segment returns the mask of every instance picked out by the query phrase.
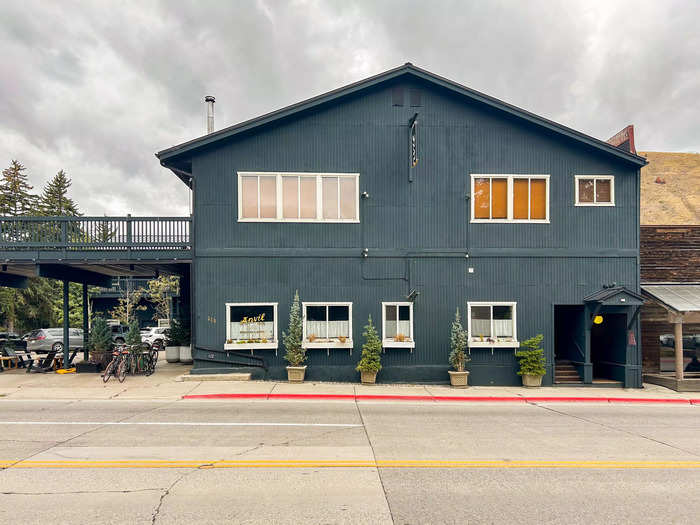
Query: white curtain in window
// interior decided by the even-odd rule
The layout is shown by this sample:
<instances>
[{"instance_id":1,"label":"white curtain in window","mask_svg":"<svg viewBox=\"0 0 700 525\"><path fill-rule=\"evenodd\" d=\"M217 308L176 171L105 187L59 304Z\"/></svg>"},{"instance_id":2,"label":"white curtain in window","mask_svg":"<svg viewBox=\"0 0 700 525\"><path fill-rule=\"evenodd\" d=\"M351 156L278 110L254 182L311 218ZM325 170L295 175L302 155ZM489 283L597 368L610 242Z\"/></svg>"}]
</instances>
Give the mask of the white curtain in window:
<instances>
[{"instance_id":1,"label":"white curtain in window","mask_svg":"<svg viewBox=\"0 0 700 525\"><path fill-rule=\"evenodd\" d=\"M494 322L495 337L513 337L513 323L511 319L495 319Z\"/></svg>"},{"instance_id":2,"label":"white curtain in window","mask_svg":"<svg viewBox=\"0 0 700 525\"><path fill-rule=\"evenodd\" d=\"M306 333L307 339L311 334L318 338L325 338L327 337L326 333L327 323L325 320L321 321L314 321L308 320L306 326Z\"/></svg>"},{"instance_id":3,"label":"white curtain in window","mask_svg":"<svg viewBox=\"0 0 700 525\"><path fill-rule=\"evenodd\" d=\"M472 330L471 337L480 337L478 336L491 337L491 323L490 319L476 319L472 318L471 327Z\"/></svg>"},{"instance_id":4,"label":"white curtain in window","mask_svg":"<svg viewBox=\"0 0 700 525\"><path fill-rule=\"evenodd\" d=\"M349 337L349 321L345 320L346 321L329 321L328 326L328 337L333 338L341 336Z\"/></svg>"},{"instance_id":5,"label":"white curtain in window","mask_svg":"<svg viewBox=\"0 0 700 525\"><path fill-rule=\"evenodd\" d=\"M237 322L230 323L231 329L230 328L231 339L236 340L263 339L274 340L274 322L243 323Z\"/></svg>"},{"instance_id":6,"label":"white curtain in window","mask_svg":"<svg viewBox=\"0 0 700 525\"><path fill-rule=\"evenodd\" d=\"M395 337L399 333L407 337L410 337L410 320L403 320L399 321L393 320L387 320L385 323L385 329L386 331L384 337L387 338L391 338Z\"/></svg>"}]
</instances>

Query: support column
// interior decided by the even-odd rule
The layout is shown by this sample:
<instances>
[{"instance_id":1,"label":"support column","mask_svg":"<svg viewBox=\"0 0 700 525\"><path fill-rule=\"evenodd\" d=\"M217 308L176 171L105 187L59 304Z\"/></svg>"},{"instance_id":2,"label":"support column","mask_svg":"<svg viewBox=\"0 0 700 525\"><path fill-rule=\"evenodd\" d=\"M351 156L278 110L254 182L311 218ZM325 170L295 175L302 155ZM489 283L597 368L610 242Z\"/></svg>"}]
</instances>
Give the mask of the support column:
<instances>
[{"instance_id":1,"label":"support column","mask_svg":"<svg viewBox=\"0 0 700 525\"><path fill-rule=\"evenodd\" d=\"M83 337L84 359L87 362L89 358L89 352L88 348L89 340L89 322L88 285L85 283L83 283L82 288L82 297L83 319Z\"/></svg>"},{"instance_id":2,"label":"support column","mask_svg":"<svg viewBox=\"0 0 700 525\"><path fill-rule=\"evenodd\" d=\"M682 322L679 318L674 325L675 351L675 374L677 380L683 380L684 376L683 365L683 350L682 327Z\"/></svg>"},{"instance_id":3,"label":"support column","mask_svg":"<svg viewBox=\"0 0 700 525\"><path fill-rule=\"evenodd\" d=\"M69 338L69 330L70 326L69 319L69 280L63 280L63 346L64 344L63 353L63 360L64 368L68 368L70 339Z\"/></svg>"}]
</instances>

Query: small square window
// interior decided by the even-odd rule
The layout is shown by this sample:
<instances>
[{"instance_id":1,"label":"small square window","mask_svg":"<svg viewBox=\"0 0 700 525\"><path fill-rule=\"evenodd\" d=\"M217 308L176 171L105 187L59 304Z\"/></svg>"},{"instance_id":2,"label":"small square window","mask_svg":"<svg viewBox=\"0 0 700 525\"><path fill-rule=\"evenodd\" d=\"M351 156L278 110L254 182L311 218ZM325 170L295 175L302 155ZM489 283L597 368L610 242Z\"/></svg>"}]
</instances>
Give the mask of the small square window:
<instances>
[{"instance_id":1,"label":"small square window","mask_svg":"<svg viewBox=\"0 0 700 525\"><path fill-rule=\"evenodd\" d=\"M512 302L477 303L471 301L468 306L469 346L482 346L515 348L519 346L516 334L516 303Z\"/></svg>"},{"instance_id":2,"label":"small square window","mask_svg":"<svg viewBox=\"0 0 700 525\"><path fill-rule=\"evenodd\" d=\"M352 349L352 303L302 303L303 315L303 338L302 347L307 348L347 348Z\"/></svg>"},{"instance_id":3,"label":"small square window","mask_svg":"<svg viewBox=\"0 0 700 525\"><path fill-rule=\"evenodd\" d=\"M225 349L277 349L278 344L277 337L277 303L226 303L226 340Z\"/></svg>"},{"instance_id":4,"label":"small square window","mask_svg":"<svg viewBox=\"0 0 700 525\"><path fill-rule=\"evenodd\" d=\"M575 178L575 206L614 206L614 176L581 176L577 175Z\"/></svg>"}]
</instances>

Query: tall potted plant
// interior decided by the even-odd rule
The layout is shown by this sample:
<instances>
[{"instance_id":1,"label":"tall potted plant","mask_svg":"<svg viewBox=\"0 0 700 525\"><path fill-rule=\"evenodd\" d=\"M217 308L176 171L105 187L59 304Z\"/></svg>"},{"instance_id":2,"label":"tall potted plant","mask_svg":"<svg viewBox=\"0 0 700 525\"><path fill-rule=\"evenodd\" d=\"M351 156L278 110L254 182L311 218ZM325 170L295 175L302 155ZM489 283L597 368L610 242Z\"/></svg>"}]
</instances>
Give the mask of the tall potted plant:
<instances>
[{"instance_id":1,"label":"tall potted plant","mask_svg":"<svg viewBox=\"0 0 700 525\"><path fill-rule=\"evenodd\" d=\"M169 363L175 363L179 361L180 357L180 331L178 325L179 324L177 320L173 319L170 323L170 327L165 332L165 341L166 361Z\"/></svg>"},{"instance_id":2,"label":"tall potted plant","mask_svg":"<svg viewBox=\"0 0 700 525\"><path fill-rule=\"evenodd\" d=\"M304 381L306 366L304 363L306 360L306 353L304 348L302 348L302 333L303 331L299 295L297 289L290 310L288 332L283 332L283 344L285 348L285 353L284 358L289 364L286 368L289 382L300 383Z\"/></svg>"},{"instance_id":3,"label":"tall potted plant","mask_svg":"<svg viewBox=\"0 0 700 525\"><path fill-rule=\"evenodd\" d=\"M542 347L543 335L539 334L520 343L520 351L515 354L519 361L520 367L518 374L522 376L523 387L540 387L542 382L542 378L546 373L544 351Z\"/></svg>"},{"instance_id":4,"label":"tall potted plant","mask_svg":"<svg viewBox=\"0 0 700 525\"><path fill-rule=\"evenodd\" d=\"M179 338L179 361L184 364L189 364L193 363L192 353L191 336L190 324L188 319L183 319L178 322L178 326L180 331Z\"/></svg>"},{"instance_id":5,"label":"tall potted plant","mask_svg":"<svg viewBox=\"0 0 700 525\"><path fill-rule=\"evenodd\" d=\"M451 326L450 342L451 350L449 361L454 370L448 370L451 386L459 388L466 388L468 383L468 378L469 372L465 370L465 364L471 360L465 351L467 346L468 337L467 333L462 326L459 308L457 308L454 319Z\"/></svg>"},{"instance_id":6,"label":"tall potted plant","mask_svg":"<svg viewBox=\"0 0 700 525\"><path fill-rule=\"evenodd\" d=\"M374 384L376 381L376 375L382 369L381 360L382 342L378 335L370 314L368 319L368 323L364 328L363 336L365 340L362 346L361 358L356 368L361 374L361 382L364 384Z\"/></svg>"},{"instance_id":7,"label":"tall potted plant","mask_svg":"<svg viewBox=\"0 0 700 525\"><path fill-rule=\"evenodd\" d=\"M89 338L90 362L95 365L95 372L105 367L107 363L111 360L111 352L113 344L111 330L103 317L96 317L92 323L92 330L90 331Z\"/></svg>"}]
</instances>

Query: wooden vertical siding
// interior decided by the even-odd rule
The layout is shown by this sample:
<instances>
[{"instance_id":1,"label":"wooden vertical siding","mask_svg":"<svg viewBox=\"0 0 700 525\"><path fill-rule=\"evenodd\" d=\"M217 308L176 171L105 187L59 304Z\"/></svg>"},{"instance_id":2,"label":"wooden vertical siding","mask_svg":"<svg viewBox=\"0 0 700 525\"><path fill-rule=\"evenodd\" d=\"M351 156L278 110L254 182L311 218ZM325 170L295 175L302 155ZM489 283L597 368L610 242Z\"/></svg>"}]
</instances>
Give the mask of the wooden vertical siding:
<instances>
[{"instance_id":1,"label":"wooden vertical siding","mask_svg":"<svg viewBox=\"0 0 700 525\"><path fill-rule=\"evenodd\" d=\"M363 327L369 314L380 325L382 301L403 301L412 288L419 292L414 308L416 349L390 349L385 352L379 380L446 382L450 322L458 305L464 311L467 301L517 301L518 339L544 333L548 367L545 384L551 384L554 349L553 304L581 304L583 297L614 281L638 292L639 175L636 168L620 160L426 84L403 80L399 87L422 90L422 107L393 106L390 82L313 111L211 146L192 157L193 174L196 179L195 232L197 242L194 260L196 329L197 344L221 347L225 340L225 302L279 302L279 336L288 322L289 302L297 288L303 301L353 301L354 352L310 350L308 379L355 380ZM238 223L236 171L290 171L359 173L360 192L368 192L369 198L360 200L360 224ZM470 224L470 178L471 174L550 174L550 224ZM472 350L472 384L519 384L513 349ZM616 207L574 207L574 178L576 174L615 175ZM418 164L409 183L408 120L417 112L419 116ZM268 359L271 377L284 377L283 347L275 358L273 351L255 351ZM195 370L207 371L214 365L197 361Z\"/></svg>"}]
</instances>

